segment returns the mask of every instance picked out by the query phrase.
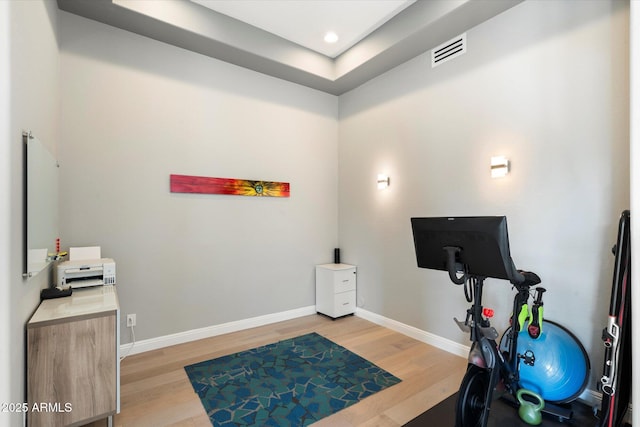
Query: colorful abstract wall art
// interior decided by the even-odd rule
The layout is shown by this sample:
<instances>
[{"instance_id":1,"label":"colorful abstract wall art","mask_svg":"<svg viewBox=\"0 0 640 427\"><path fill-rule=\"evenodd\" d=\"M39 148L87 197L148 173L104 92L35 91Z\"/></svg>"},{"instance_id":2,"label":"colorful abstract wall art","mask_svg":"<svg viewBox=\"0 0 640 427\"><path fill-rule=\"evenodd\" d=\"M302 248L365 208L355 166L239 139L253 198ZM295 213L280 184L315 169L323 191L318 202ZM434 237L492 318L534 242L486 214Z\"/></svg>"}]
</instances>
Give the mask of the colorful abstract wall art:
<instances>
[{"instance_id":1,"label":"colorful abstract wall art","mask_svg":"<svg viewBox=\"0 0 640 427\"><path fill-rule=\"evenodd\" d=\"M262 181L224 178L220 178L180 175L170 174L170 191L174 193L224 194L229 195L257 196L280 197L290 197L290 183L280 182Z\"/></svg>"}]
</instances>

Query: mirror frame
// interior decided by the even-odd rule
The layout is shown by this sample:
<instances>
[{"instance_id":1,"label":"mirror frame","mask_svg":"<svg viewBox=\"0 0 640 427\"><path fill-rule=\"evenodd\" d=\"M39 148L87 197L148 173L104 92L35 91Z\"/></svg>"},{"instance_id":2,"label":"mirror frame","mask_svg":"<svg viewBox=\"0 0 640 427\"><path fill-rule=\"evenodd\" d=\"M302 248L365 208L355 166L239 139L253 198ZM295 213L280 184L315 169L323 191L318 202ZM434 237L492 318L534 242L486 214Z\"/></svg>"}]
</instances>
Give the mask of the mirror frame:
<instances>
[{"instance_id":1,"label":"mirror frame","mask_svg":"<svg viewBox=\"0 0 640 427\"><path fill-rule=\"evenodd\" d=\"M23 252L23 278L27 279L32 277L44 270L50 265L52 260L48 253L54 251L55 240L58 236L58 163L55 157L44 145L29 132L23 132ZM47 241L47 247L43 248L44 252L44 261L39 263L35 269L30 254L34 250L29 246ZM43 235L35 242L33 234L37 231L41 231ZM34 224L39 212L41 220ZM55 194L34 194L40 192L47 192ZM38 165L33 164L36 160L40 161ZM29 152L34 158L30 160ZM29 198L32 202L36 199L36 203L30 203Z\"/></svg>"},{"instance_id":2,"label":"mirror frame","mask_svg":"<svg viewBox=\"0 0 640 427\"><path fill-rule=\"evenodd\" d=\"M33 275L29 273L28 262L28 254L29 250L28 239L28 188L27 190L28 182L28 144L29 138L33 138L30 132L23 132L22 136L23 142L22 146L23 148L23 212L23 251L22 255L23 261L23 272L22 274L23 278L29 278Z\"/></svg>"}]
</instances>

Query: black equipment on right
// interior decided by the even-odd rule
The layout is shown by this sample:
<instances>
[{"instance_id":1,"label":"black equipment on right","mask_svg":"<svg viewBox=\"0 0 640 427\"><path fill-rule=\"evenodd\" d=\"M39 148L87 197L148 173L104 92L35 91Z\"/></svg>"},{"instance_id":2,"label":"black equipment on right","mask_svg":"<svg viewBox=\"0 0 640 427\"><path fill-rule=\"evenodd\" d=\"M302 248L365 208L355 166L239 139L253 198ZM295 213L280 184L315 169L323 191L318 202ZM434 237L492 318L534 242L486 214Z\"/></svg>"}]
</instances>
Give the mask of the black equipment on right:
<instances>
[{"instance_id":1,"label":"black equipment on right","mask_svg":"<svg viewBox=\"0 0 640 427\"><path fill-rule=\"evenodd\" d=\"M602 395L599 427L619 427L624 425L624 420L629 404L631 392L631 372L632 368L631 347L632 332L631 313L631 260L630 229L630 212L625 209L620 217L618 231L617 242L613 249L615 258L612 287L607 327L603 331L602 337L605 348L603 371L599 386Z\"/></svg>"}]
</instances>

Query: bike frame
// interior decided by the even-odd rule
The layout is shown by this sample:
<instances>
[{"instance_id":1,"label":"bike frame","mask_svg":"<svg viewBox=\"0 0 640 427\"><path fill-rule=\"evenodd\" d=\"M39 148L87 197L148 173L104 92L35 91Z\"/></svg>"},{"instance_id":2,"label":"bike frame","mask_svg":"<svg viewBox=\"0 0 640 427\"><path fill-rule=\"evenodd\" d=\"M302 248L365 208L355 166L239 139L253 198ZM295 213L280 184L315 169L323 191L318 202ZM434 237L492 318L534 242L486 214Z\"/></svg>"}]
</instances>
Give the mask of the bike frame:
<instances>
[{"instance_id":1,"label":"bike frame","mask_svg":"<svg viewBox=\"0 0 640 427\"><path fill-rule=\"evenodd\" d=\"M483 318L482 298L484 281L487 278L470 276L468 279L473 289L472 304L471 308L467 310L467 317L463 323L453 318L463 330L470 332L470 337L472 344L469 356L469 364L489 371L489 377L484 402L484 406L480 420L479 427L486 427L489 417L490 409L494 391L501 381L504 385L505 391L516 400L516 392L520 389L519 378L519 364L521 359L528 360L526 355L520 355L517 350L518 336L521 330L518 315L522 312L523 306L527 305L531 290L534 285L526 282L521 284L513 285L516 290L513 301L513 314L511 318L511 326L507 336L508 344L507 351L502 352L496 340L499 335L495 328L491 327L489 320ZM543 412L557 417L561 420L567 420L571 418L572 410L547 403Z\"/></svg>"},{"instance_id":2,"label":"bike frame","mask_svg":"<svg viewBox=\"0 0 640 427\"><path fill-rule=\"evenodd\" d=\"M490 371L481 422L481 426L486 426L488 419L494 390L502 379L507 392L514 396L519 388L517 341L520 327L516 317L529 298L530 286L526 285L516 285L517 291L513 303L513 310L512 327L508 337L509 341L508 351L504 354L500 351L497 343L498 333L490 324L489 320L483 318L482 296L485 277L469 277L473 294L471 307L467 312L467 317L464 323L469 329L472 345L469 357L469 363ZM456 320L461 327L462 323Z\"/></svg>"}]
</instances>

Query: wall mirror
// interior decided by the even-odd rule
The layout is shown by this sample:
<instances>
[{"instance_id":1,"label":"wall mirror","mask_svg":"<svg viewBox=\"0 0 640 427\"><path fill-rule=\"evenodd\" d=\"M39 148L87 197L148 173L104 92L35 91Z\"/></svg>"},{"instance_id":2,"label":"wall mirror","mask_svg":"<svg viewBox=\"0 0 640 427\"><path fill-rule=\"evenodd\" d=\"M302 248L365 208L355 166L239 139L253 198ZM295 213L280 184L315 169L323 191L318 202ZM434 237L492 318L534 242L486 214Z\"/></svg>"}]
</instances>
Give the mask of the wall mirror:
<instances>
[{"instance_id":1,"label":"wall mirror","mask_svg":"<svg viewBox=\"0 0 640 427\"><path fill-rule=\"evenodd\" d=\"M24 210L25 214L24 229L24 236L23 277L28 278L34 276L46 268L52 260L49 254L55 252L56 239L58 235L58 202L59 198L58 189L58 165L57 161L50 151L36 138L29 133L23 134L24 166Z\"/></svg>"}]
</instances>

